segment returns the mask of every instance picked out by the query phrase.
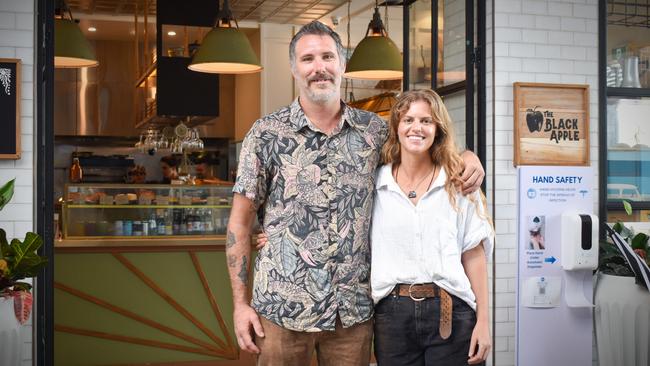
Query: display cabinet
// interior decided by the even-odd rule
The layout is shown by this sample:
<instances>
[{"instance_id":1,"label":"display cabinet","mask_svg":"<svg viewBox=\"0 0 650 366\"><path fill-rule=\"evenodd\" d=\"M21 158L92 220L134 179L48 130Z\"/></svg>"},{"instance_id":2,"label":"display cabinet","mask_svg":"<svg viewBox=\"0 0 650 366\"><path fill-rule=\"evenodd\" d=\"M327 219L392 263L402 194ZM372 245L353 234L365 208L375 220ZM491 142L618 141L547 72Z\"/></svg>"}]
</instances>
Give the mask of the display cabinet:
<instances>
[{"instance_id":1,"label":"display cabinet","mask_svg":"<svg viewBox=\"0 0 650 366\"><path fill-rule=\"evenodd\" d=\"M63 239L101 239L120 238L124 239L151 238L183 238L195 236L225 236L227 222L232 204L232 187L227 185L153 185L149 184L137 185L113 184L68 184L65 189L64 201L62 207L62 227Z\"/></svg>"}]
</instances>

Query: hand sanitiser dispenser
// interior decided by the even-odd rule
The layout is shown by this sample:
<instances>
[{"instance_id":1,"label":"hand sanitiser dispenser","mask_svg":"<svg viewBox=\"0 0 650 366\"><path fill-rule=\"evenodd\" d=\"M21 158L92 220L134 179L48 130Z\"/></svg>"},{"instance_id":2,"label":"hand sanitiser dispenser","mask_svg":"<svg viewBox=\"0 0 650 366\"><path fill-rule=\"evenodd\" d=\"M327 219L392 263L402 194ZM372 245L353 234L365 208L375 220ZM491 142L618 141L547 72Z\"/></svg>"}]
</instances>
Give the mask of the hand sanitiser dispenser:
<instances>
[{"instance_id":1,"label":"hand sanitiser dispenser","mask_svg":"<svg viewBox=\"0 0 650 366\"><path fill-rule=\"evenodd\" d=\"M564 270L596 269L598 264L598 233L599 224L598 217L590 214L564 213L561 217L561 265Z\"/></svg>"}]
</instances>

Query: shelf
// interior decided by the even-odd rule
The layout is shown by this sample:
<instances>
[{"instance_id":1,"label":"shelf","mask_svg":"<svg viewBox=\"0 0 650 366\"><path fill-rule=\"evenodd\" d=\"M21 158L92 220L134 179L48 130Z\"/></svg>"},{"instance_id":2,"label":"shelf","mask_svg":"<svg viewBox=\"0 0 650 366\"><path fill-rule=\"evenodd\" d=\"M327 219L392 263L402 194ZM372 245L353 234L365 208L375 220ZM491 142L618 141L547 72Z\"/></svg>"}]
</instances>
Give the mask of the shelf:
<instances>
[{"instance_id":1,"label":"shelf","mask_svg":"<svg viewBox=\"0 0 650 366\"><path fill-rule=\"evenodd\" d=\"M235 184L229 181L229 184L204 184L200 185L178 184L132 184L110 183L78 183L74 184L68 183L65 189L68 190L68 186L72 186L78 188L90 188L94 189L109 188L126 190L139 189L164 189L175 190L194 189L192 190L210 189L226 187L231 187Z\"/></svg>"},{"instance_id":2,"label":"shelf","mask_svg":"<svg viewBox=\"0 0 650 366\"><path fill-rule=\"evenodd\" d=\"M187 119L188 116L163 116L153 115L155 116L150 116L136 123L136 129L144 128L150 126L166 126L175 124L181 121L190 128L200 125L210 120L217 118L217 116L190 116L189 122Z\"/></svg>"},{"instance_id":3,"label":"shelf","mask_svg":"<svg viewBox=\"0 0 650 366\"><path fill-rule=\"evenodd\" d=\"M157 67L157 63L158 62L154 61L137 80L135 84L135 88L141 87L145 80L150 77L152 76L156 76Z\"/></svg>"},{"instance_id":4,"label":"shelf","mask_svg":"<svg viewBox=\"0 0 650 366\"><path fill-rule=\"evenodd\" d=\"M128 251L131 249L137 251L153 252L160 251L185 251L198 248L210 248L222 251L225 250L225 245L226 237L223 235L200 235L198 236L191 236L139 237L112 237L106 238L78 237L75 239L69 239L55 240L54 244L56 251L83 251L85 250L99 252Z\"/></svg>"},{"instance_id":5,"label":"shelf","mask_svg":"<svg viewBox=\"0 0 650 366\"><path fill-rule=\"evenodd\" d=\"M70 204L65 207L72 209L88 209L107 208L111 209L115 208L120 209L136 209L140 208L147 209L163 209L186 208L200 208L223 209L229 209L233 207L229 205L153 205L142 205L138 204L128 205L112 205L90 204Z\"/></svg>"},{"instance_id":6,"label":"shelf","mask_svg":"<svg viewBox=\"0 0 650 366\"><path fill-rule=\"evenodd\" d=\"M627 200L632 206L633 211L650 209L650 201L635 201ZM606 208L609 210L625 210L623 205L622 200L618 200L608 199L606 203Z\"/></svg>"},{"instance_id":7,"label":"shelf","mask_svg":"<svg viewBox=\"0 0 650 366\"><path fill-rule=\"evenodd\" d=\"M650 88L634 88L612 87L606 87L606 93L608 97L650 97Z\"/></svg>"}]
</instances>

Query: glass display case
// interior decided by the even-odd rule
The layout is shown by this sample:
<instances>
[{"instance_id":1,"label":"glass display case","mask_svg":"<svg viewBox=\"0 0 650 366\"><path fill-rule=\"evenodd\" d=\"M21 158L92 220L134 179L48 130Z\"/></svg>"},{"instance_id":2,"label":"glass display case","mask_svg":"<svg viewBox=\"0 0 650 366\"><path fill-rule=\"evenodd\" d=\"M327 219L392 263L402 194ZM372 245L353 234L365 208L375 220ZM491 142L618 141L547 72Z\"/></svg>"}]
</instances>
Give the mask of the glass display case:
<instances>
[{"instance_id":1,"label":"glass display case","mask_svg":"<svg viewBox=\"0 0 650 366\"><path fill-rule=\"evenodd\" d=\"M157 238L201 236L225 236L227 222L232 204L232 186L224 185L157 185L145 184L141 185L109 184L68 184L65 188L65 194L62 210L62 230L64 239L121 238Z\"/></svg>"}]
</instances>

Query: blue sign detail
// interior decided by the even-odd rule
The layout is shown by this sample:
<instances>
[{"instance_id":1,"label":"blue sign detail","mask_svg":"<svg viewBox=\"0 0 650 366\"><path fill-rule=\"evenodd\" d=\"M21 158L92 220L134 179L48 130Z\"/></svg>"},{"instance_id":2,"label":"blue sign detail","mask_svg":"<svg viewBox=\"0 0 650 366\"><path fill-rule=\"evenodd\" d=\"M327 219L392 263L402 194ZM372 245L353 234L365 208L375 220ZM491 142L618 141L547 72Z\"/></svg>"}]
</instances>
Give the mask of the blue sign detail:
<instances>
[{"instance_id":1,"label":"blue sign detail","mask_svg":"<svg viewBox=\"0 0 650 366\"><path fill-rule=\"evenodd\" d=\"M583 199L585 196L588 192L588 191L583 189L583 190L578 191L582 194Z\"/></svg>"},{"instance_id":2,"label":"blue sign detail","mask_svg":"<svg viewBox=\"0 0 650 366\"><path fill-rule=\"evenodd\" d=\"M534 199L536 196L536 190L533 188L529 188L527 192L527 197L530 199Z\"/></svg>"},{"instance_id":3,"label":"blue sign detail","mask_svg":"<svg viewBox=\"0 0 650 366\"><path fill-rule=\"evenodd\" d=\"M549 257L548 257L544 259L544 263L545 262L553 264L557 259L553 256Z\"/></svg>"}]
</instances>

